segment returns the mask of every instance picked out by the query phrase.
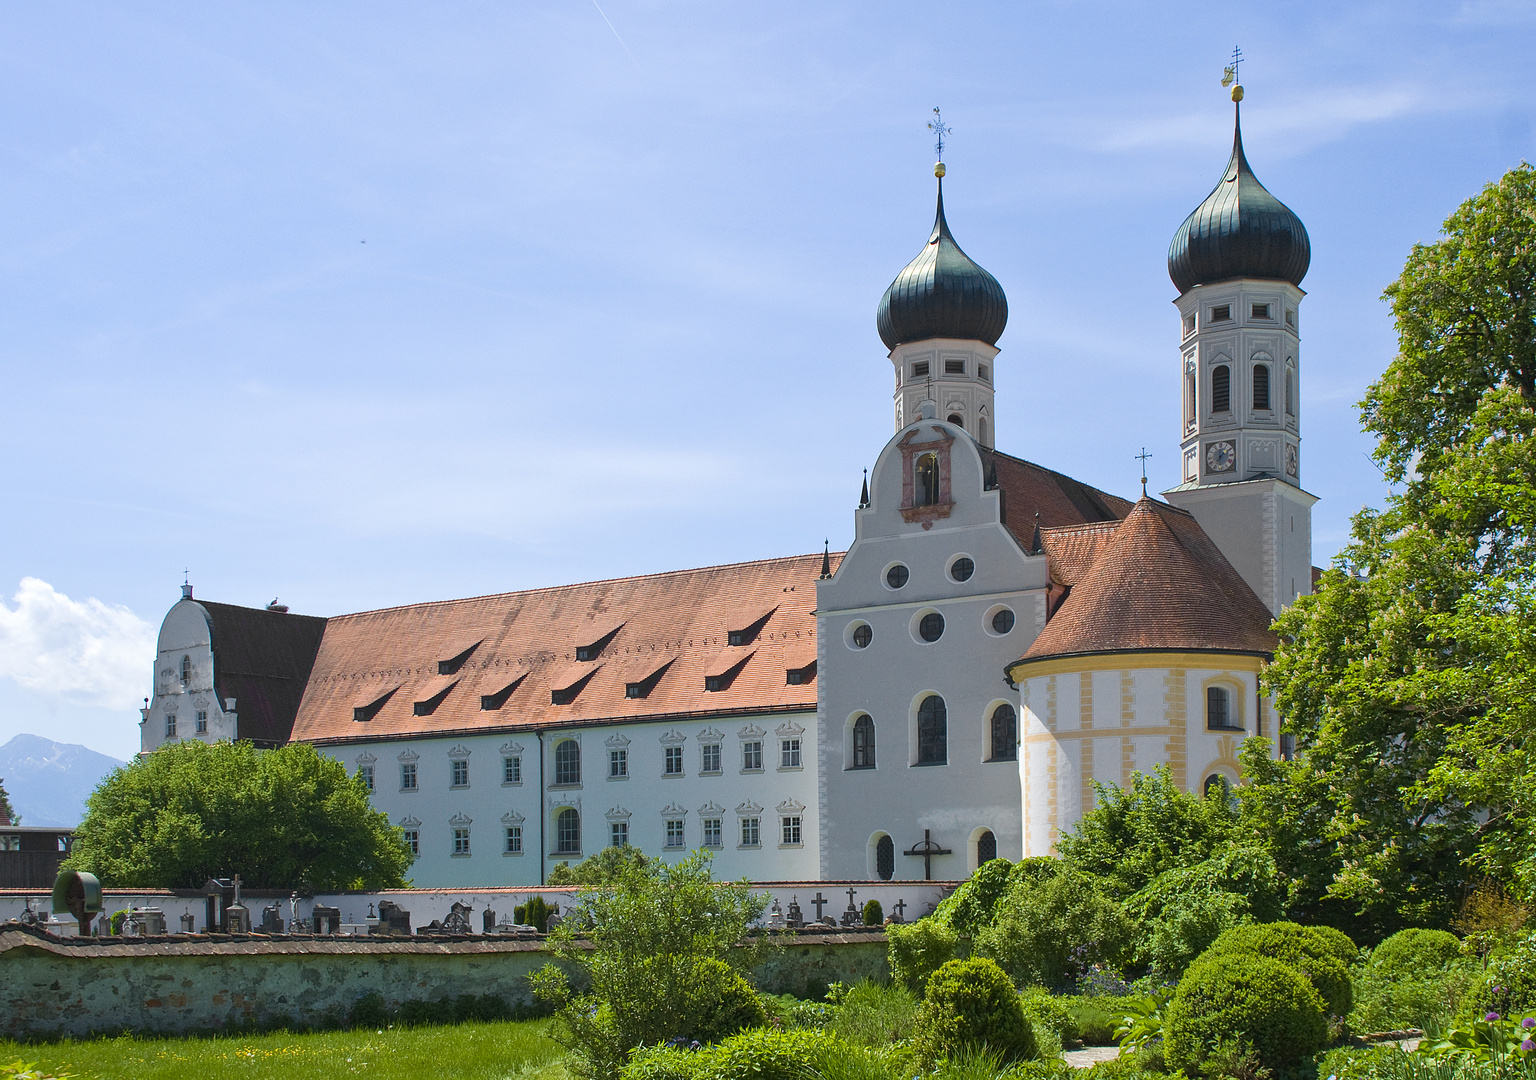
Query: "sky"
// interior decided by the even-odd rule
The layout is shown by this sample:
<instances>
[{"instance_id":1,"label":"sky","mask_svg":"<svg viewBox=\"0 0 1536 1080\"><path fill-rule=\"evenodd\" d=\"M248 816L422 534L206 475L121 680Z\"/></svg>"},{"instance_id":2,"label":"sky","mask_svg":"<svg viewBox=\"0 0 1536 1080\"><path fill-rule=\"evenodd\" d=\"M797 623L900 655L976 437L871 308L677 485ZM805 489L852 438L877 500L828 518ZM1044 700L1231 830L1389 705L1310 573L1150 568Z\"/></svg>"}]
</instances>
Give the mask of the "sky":
<instances>
[{"instance_id":1,"label":"sky","mask_svg":"<svg viewBox=\"0 0 1536 1080\"><path fill-rule=\"evenodd\" d=\"M1243 48L1244 144L1256 175L1306 222L1314 251L1300 317L1302 485L1315 494L1314 561L1323 565L1347 538L1349 515L1386 497L1355 403L1393 357L1395 334L1381 291L1459 203L1536 151L1536 2L1228 3L726 3L719 0L102 4L67 2L0 7L0 742L26 731L125 757L138 749L138 701L149 692L155 630L187 573L199 597L319 615L820 550L849 543L861 476L892 433L891 370L873 324L880 293L926 241L933 214L931 109L949 123L945 210L958 241L1007 291L1011 316L996 365L998 447L1121 495L1136 494L1143 446L1154 491L1177 483L1179 329L1165 263L1169 238L1220 177L1230 149L1232 107L1218 80L1235 44Z\"/></svg>"}]
</instances>

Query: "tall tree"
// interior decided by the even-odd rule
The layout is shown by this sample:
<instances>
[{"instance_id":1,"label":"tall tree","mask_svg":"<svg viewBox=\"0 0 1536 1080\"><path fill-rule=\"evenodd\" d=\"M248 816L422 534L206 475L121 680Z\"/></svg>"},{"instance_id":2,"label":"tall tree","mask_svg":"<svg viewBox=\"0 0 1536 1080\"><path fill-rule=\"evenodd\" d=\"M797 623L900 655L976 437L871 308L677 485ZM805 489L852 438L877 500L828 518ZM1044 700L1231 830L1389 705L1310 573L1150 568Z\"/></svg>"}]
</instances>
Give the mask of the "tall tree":
<instances>
[{"instance_id":1,"label":"tall tree","mask_svg":"<svg viewBox=\"0 0 1536 1080\"><path fill-rule=\"evenodd\" d=\"M198 887L210 877L238 873L246 885L259 888L305 888L318 891L402 887L412 857L401 830L390 825L387 815L373 810L362 784L348 775L343 765L304 742L259 752L249 742L208 744L187 741L167 746L115 770L91 795L67 867L95 872L105 884L122 887Z\"/></svg>"},{"instance_id":2,"label":"tall tree","mask_svg":"<svg viewBox=\"0 0 1536 1080\"><path fill-rule=\"evenodd\" d=\"M3 785L3 778L0 778L0 824L20 825L21 821L20 816L16 814Z\"/></svg>"}]
</instances>

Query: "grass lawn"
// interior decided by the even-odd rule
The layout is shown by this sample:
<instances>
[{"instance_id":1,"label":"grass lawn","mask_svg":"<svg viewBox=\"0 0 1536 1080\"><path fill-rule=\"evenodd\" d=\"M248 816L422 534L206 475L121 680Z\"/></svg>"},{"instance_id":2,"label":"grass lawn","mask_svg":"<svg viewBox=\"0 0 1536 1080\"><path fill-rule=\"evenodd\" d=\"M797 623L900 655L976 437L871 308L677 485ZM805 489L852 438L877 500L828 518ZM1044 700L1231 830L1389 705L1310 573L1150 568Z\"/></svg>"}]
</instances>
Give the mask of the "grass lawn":
<instances>
[{"instance_id":1,"label":"grass lawn","mask_svg":"<svg viewBox=\"0 0 1536 1080\"><path fill-rule=\"evenodd\" d=\"M67 1071L86 1080L223 1080L227 1078L314 1080L356 1076L386 1080L449 1077L483 1080L570 1080L560 1060L565 1051L545 1035L547 1021L539 1020L314 1033L202 1038L127 1037L39 1044L0 1041L0 1063L33 1062L50 1075Z\"/></svg>"}]
</instances>

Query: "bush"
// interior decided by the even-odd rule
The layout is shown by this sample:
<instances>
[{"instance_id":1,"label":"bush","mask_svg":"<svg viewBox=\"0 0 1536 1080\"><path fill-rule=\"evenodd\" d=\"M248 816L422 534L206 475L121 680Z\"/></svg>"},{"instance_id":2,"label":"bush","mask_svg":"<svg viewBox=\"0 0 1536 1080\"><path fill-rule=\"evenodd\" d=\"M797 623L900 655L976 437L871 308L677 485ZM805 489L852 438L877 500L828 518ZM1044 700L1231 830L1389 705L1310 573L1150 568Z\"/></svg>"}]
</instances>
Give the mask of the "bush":
<instances>
[{"instance_id":1,"label":"bush","mask_svg":"<svg viewBox=\"0 0 1536 1080\"><path fill-rule=\"evenodd\" d=\"M959 939L955 932L931 916L908 925L893 925L887 929L888 959L893 978L917 994L923 994L929 977L943 964L954 958Z\"/></svg>"},{"instance_id":2,"label":"bush","mask_svg":"<svg viewBox=\"0 0 1536 1080\"><path fill-rule=\"evenodd\" d=\"M1329 1033L1321 996L1308 979L1294 968L1280 961L1242 952L1221 953L1213 951L1191 965L1167 1010L1164 1051L1169 1065L1194 1073L1220 1043L1249 1042L1265 1067L1293 1065L1307 1059L1322 1047Z\"/></svg>"},{"instance_id":3,"label":"bush","mask_svg":"<svg viewBox=\"0 0 1536 1080\"><path fill-rule=\"evenodd\" d=\"M862 915L863 926L876 927L883 925L884 921L883 908L878 900L871 899L863 906Z\"/></svg>"},{"instance_id":4,"label":"bush","mask_svg":"<svg viewBox=\"0 0 1536 1080\"><path fill-rule=\"evenodd\" d=\"M1536 1012L1536 933L1521 939L1490 957L1484 970L1471 987L1463 1000L1460 1012L1465 1017L1480 1017L1491 1011L1504 1016Z\"/></svg>"},{"instance_id":5,"label":"bush","mask_svg":"<svg viewBox=\"0 0 1536 1080\"><path fill-rule=\"evenodd\" d=\"M984 863L952 894L939 904L932 918L955 931L959 936L969 938L991 923L995 906L1008 890L1014 865L1007 860L999 858Z\"/></svg>"},{"instance_id":6,"label":"bush","mask_svg":"<svg viewBox=\"0 0 1536 1080\"><path fill-rule=\"evenodd\" d=\"M981 1050L998 1055L1005 1064L1038 1056L1035 1035L1012 983L998 965L985 958L948 961L931 976L916 1023L913 1039L919 1058L926 1066L969 1050Z\"/></svg>"},{"instance_id":7,"label":"bush","mask_svg":"<svg viewBox=\"0 0 1536 1080\"><path fill-rule=\"evenodd\" d=\"M679 1017L680 1023L678 1034L706 1044L716 1042L749 1028L764 1026L767 1022L766 1010L759 996L742 975L723 961L711 958L699 961Z\"/></svg>"},{"instance_id":8,"label":"bush","mask_svg":"<svg viewBox=\"0 0 1536 1080\"><path fill-rule=\"evenodd\" d=\"M1280 918L1285 891L1272 856L1260 850L1240 847L1192 866L1168 870L1125 902L1127 913L1146 928L1136 953L1137 962L1176 977L1226 929L1252 922L1268 922Z\"/></svg>"},{"instance_id":9,"label":"bush","mask_svg":"<svg viewBox=\"0 0 1536 1080\"><path fill-rule=\"evenodd\" d=\"M976 936L976 953L996 960L1019 985L1040 984L1050 989L1069 988L1083 969L1095 964L1116 968L1122 967L1135 930L1118 904L1100 892L1100 882L1084 874L1064 870L1042 880L1016 882L996 908L994 923Z\"/></svg>"},{"instance_id":10,"label":"bush","mask_svg":"<svg viewBox=\"0 0 1536 1080\"><path fill-rule=\"evenodd\" d=\"M823 1063L846 1055L850 1048L825 1032L803 1030L780 1032L767 1029L758 1029L730 1037L717 1045L697 1051L678 1050L663 1046L636 1050L621 1073L622 1080L809 1080L820 1072Z\"/></svg>"},{"instance_id":11,"label":"bush","mask_svg":"<svg viewBox=\"0 0 1536 1080\"><path fill-rule=\"evenodd\" d=\"M1452 1016L1474 975L1475 961L1461 954L1461 942L1453 935L1444 931L1408 929L1391 936L1372 952L1355 980L1355 1005L1349 1021L1352 1031L1373 1032L1419 1028L1444 1023Z\"/></svg>"},{"instance_id":12,"label":"bush","mask_svg":"<svg viewBox=\"0 0 1536 1080\"><path fill-rule=\"evenodd\" d=\"M1114 1032L1123 1016L1117 1010L1119 998L1071 996L1060 999L1073 1015L1079 1041L1086 1045L1095 1046L1111 1045L1115 1043Z\"/></svg>"},{"instance_id":13,"label":"bush","mask_svg":"<svg viewBox=\"0 0 1536 1080\"><path fill-rule=\"evenodd\" d=\"M1203 955L1245 954L1277 960L1289 965L1308 978L1321 996L1327 1015L1342 1018L1349 1016L1352 1010L1353 995L1349 969L1339 955L1347 949L1351 957L1357 954L1352 942L1340 932L1329 928L1306 927L1289 921L1236 927L1224 932Z\"/></svg>"},{"instance_id":14,"label":"bush","mask_svg":"<svg viewBox=\"0 0 1536 1080\"><path fill-rule=\"evenodd\" d=\"M558 911L556 907L547 903L542 896L533 896L525 904L514 907L513 920L518 925L532 926L540 933L546 932L548 917Z\"/></svg>"},{"instance_id":15,"label":"bush","mask_svg":"<svg viewBox=\"0 0 1536 1080\"><path fill-rule=\"evenodd\" d=\"M1076 1018L1066 999L1054 996L1042 987L1030 987L1020 993L1021 1004L1027 1017L1038 1028L1043 1027L1053 1033L1056 1039L1065 1046L1080 1039Z\"/></svg>"},{"instance_id":16,"label":"bush","mask_svg":"<svg viewBox=\"0 0 1536 1080\"><path fill-rule=\"evenodd\" d=\"M1441 969L1461 958L1461 942L1455 935L1443 930L1407 929L1398 932L1381 943L1370 955L1366 968L1395 978L1410 977Z\"/></svg>"},{"instance_id":17,"label":"bush","mask_svg":"<svg viewBox=\"0 0 1536 1080\"><path fill-rule=\"evenodd\" d=\"M918 998L900 982L888 985L865 980L856 984L843 995L832 1016L828 1029L849 1043L869 1047L886 1047L906 1039L910 1034L920 1006Z\"/></svg>"}]
</instances>

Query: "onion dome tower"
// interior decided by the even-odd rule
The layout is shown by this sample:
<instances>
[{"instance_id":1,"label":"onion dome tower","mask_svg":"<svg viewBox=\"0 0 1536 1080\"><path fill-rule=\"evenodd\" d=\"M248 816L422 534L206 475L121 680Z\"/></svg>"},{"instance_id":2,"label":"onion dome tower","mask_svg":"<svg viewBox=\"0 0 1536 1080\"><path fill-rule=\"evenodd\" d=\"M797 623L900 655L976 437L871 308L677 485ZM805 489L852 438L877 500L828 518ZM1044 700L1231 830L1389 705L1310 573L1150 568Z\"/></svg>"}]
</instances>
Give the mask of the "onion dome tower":
<instances>
[{"instance_id":1,"label":"onion dome tower","mask_svg":"<svg viewBox=\"0 0 1536 1080\"><path fill-rule=\"evenodd\" d=\"M932 401L935 415L963 428L985 447L995 445L993 362L999 350L994 346L1007 324L1007 300L998 281L964 252L954 238L945 218L942 185L946 170L942 160L935 165L938 188L936 216L932 232L922 251L899 273L883 295L877 311L877 327L895 370L895 430L919 418L923 401Z\"/></svg>"},{"instance_id":2,"label":"onion dome tower","mask_svg":"<svg viewBox=\"0 0 1536 1080\"><path fill-rule=\"evenodd\" d=\"M1310 240L1301 219L1258 181L1245 155L1240 126L1241 85L1234 85L1234 147L1220 182L1177 230L1168 249L1168 272L1179 292L1182 484L1165 494L1174 504L1190 511L1275 615L1311 585L1310 508L1316 498L1300 489L1299 380L1299 310L1304 294L1300 287L1311 262Z\"/></svg>"}]
</instances>

